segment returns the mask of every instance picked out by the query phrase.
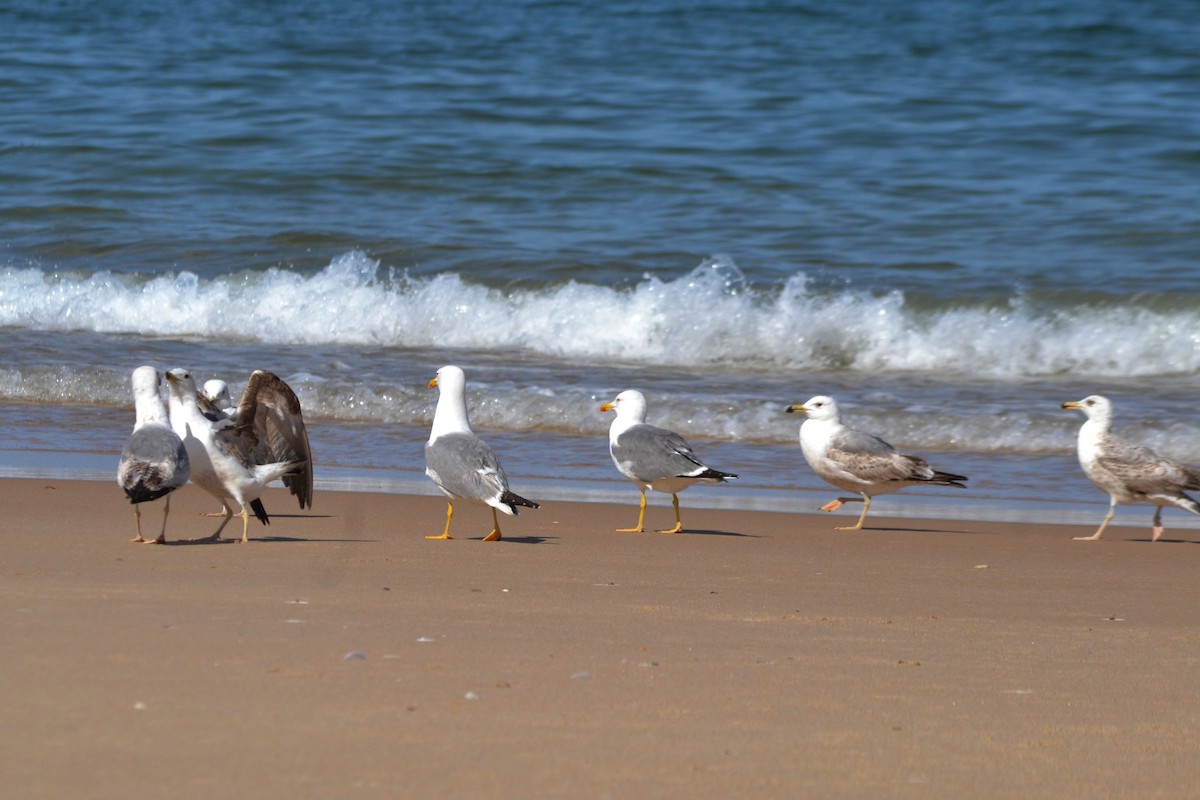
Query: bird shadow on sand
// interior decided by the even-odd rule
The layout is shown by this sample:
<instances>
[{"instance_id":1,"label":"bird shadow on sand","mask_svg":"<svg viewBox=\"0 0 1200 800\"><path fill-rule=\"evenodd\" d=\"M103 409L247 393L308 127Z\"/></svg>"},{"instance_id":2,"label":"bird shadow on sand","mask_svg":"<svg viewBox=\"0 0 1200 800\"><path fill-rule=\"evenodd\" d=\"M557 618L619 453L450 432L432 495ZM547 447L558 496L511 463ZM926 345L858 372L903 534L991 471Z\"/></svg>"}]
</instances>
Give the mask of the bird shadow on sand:
<instances>
[{"instance_id":1,"label":"bird shadow on sand","mask_svg":"<svg viewBox=\"0 0 1200 800\"><path fill-rule=\"evenodd\" d=\"M271 543L373 543L379 540L372 539L324 538L277 536L252 536L246 544ZM242 544L240 538L223 538L215 541L208 536L194 539L175 539L162 543L169 546L210 545L219 545Z\"/></svg>"},{"instance_id":2,"label":"bird shadow on sand","mask_svg":"<svg viewBox=\"0 0 1200 800\"><path fill-rule=\"evenodd\" d=\"M504 535L500 541L506 543L529 544L560 544L559 537L523 536L512 536ZM483 537L474 537L474 541L483 541Z\"/></svg>"},{"instance_id":3,"label":"bird shadow on sand","mask_svg":"<svg viewBox=\"0 0 1200 800\"><path fill-rule=\"evenodd\" d=\"M685 528L676 534L663 534L666 535L689 535L712 536L717 536L737 538L763 538L758 535L728 531L704 529L691 529Z\"/></svg>"},{"instance_id":4,"label":"bird shadow on sand","mask_svg":"<svg viewBox=\"0 0 1200 800\"><path fill-rule=\"evenodd\" d=\"M1112 539L1115 541L1120 541L1141 542L1157 544L1200 544L1200 541L1188 539L1172 538L1159 538L1156 543L1148 536L1143 537L1135 537L1123 539Z\"/></svg>"},{"instance_id":5,"label":"bird shadow on sand","mask_svg":"<svg viewBox=\"0 0 1200 800\"><path fill-rule=\"evenodd\" d=\"M859 530L840 530L834 529L835 532L849 534L860 533L883 532L928 533L943 533L973 535L989 535L989 531L975 531L950 528L927 528L880 526L867 526Z\"/></svg>"}]
</instances>

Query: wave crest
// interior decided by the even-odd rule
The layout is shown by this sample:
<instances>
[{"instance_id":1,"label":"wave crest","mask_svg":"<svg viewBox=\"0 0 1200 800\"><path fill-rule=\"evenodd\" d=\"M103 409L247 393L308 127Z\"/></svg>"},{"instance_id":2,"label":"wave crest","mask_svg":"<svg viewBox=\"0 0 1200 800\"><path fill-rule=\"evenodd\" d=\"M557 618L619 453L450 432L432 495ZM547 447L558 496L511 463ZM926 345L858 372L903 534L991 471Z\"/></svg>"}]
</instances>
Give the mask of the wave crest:
<instances>
[{"instance_id":1,"label":"wave crest","mask_svg":"<svg viewBox=\"0 0 1200 800\"><path fill-rule=\"evenodd\" d=\"M1185 375L1200 371L1200 312L1189 306L1163 308L1138 297L1037 302L1019 294L1000 302L972 300L917 302L898 290L881 294L852 288L816 292L802 273L772 286L753 286L730 257L716 256L676 280L647 276L631 287L611 287L579 280L532 288L501 288L474 283L455 273L423 278L381 271L377 262L358 252L349 252L311 276L283 268L204 279L185 271L150 278L105 272L76 276L13 268L0 271L0 325L36 330L73 330L288 344L370 345L403 348L439 347L504 352L516 350L562 359L690 367L869 372L923 372L1001 380L1070 375L1094 377Z\"/></svg>"}]
</instances>

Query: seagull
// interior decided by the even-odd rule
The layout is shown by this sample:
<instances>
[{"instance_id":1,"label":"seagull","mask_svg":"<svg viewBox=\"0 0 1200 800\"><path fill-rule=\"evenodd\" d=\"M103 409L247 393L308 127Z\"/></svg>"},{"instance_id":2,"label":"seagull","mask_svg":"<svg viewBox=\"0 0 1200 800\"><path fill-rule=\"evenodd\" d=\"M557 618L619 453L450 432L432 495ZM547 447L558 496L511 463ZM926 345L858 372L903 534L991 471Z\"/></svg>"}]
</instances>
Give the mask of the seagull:
<instances>
[{"instance_id":1,"label":"seagull","mask_svg":"<svg viewBox=\"0 0 1200 800\"><path fill-rule=\"evenodd\" d=\"M156 368L143 365L132 372L132 384L135 403L135 426L123 448L118 467L117 481L134 506L136 532L134 542L160 544L166 543L165 528L169 513L170 493L187 483L189 475L189 458L184 444L168 423L168 413L160 394L160 374ZM144 540L140 528L140 504L165 496L162 530L155 540Z\"/></svg>"},{"instance_id":2,"label":"seagull","mask_svg":"<svg viewBox=\"0 0 1200 800\"><path fill-rule=\"evenodd\" d=\"M227 383L220 379L210 379L204 383L202 395L212 408L220 412L225 416L232 419L236 417L237 410L233 402Z\"/></svg>"},{"instance_id":3,"label":"seagull","mask_svg":"<svg viewBox=\"0 0 1200 800\"><path fill-rule=\"evenodd\" d=\"M191 480L222 501L225 513L221 524L210 538L215 542L234 513L229 500L240 506L243 523L242 543L248 541L248 521L251 508L262 524L269 524L269 518L259 498L268 483L279 478L299 502L301 508L311 508L313 489L312 457L298 399L286 383L270 372L258 370L252 374L237 409L237 423L229 419L214 420L201 411L194 379L188 371L176 368L166 373L170 391L170 417L172 426L185 445L191 464Z\"/></svg>"},{"instance_id":4,"label":"seagull","mask_svg":"<svg viewBox=\"0 0 1200 800\"><path fill-rule=\"evenodd\" d=\"M676 523L672 529L658 531L669 534L681 532L682 526L677 493L698 482L712 484L723 483L739 476L709 468L697 458L691 446L678 434L672 431L646 424L646 399L638 390L624 390L615 399L600 406L601 412L616 411L616 416L610 427L609 436L610 455L618 471L639 488L641 495L638 521L635 528L617 529L617 532L643 532L647 488L671 494Z\"/></svg>"},{"instance_id":5,"label":"seagull","mask_svg":"<svg viewBox=\"0 0 1200 800\"><path fill-rule=\"evenodd\" d=\"M441 367L427 385L440 390L429 439L424 449L427 476L448 499L446 525L442 535L426 535L426 539L451 539L450 529L454 500L465 500L491 506L494 524L493 529L482 541L498 541L502 539L497 510L516 516L518 506L540 508L538 504L510 492L504 470L490 447L471 430L465 399L465 374L458 366L449 365Z\"/></svg>"},{"instance_id":6,"label":"seagull","mask_svg":"<svg viewBox=\"0 0 1200 800\"><path fill-rule=\"evenodd\" d=\"M837 403L829 396L816 396L802 404L789 406L785 411L804 413L807 418L800 428L799 440L805 459L817 475L837 488L856 493L861 497L840 497L822 506L820 510L832 512L846 502L864 502L863 511L856 525L836 530L862 530L873 496L894 492L911 485L938 485L965 488L967 477L933 470L923 458L900 453L882 439L846 426L840 422Z\"/></svg>"},{"instance_id":7,"label":"seagull","mask_svg":"<svg viewBox=\"0 0 1200 800\"><path fill-rule=\"evenodd\" d=\"M1110 509L1097 530L1091 536L1073 537L1077 540L1091 541L1098 540L1113 517L1118 503L1149 503L1156 506L1153 518L1152 543L1160 538L1163 531L1161 519L1163 505L1172 505L1200 515L1200 503L1186 494L1184 490L1200 490L1200 471L1176 464L1159 456L1149 448L1128 442L1111 433L1113 411L1111 402L1104 396L1092 395L1082 400L1063 402L1061 408L1082 411L1087 417L1078 434L1078 458L1085 474L1099 488L1110 495Z\"/></svg>"}]
</instances>

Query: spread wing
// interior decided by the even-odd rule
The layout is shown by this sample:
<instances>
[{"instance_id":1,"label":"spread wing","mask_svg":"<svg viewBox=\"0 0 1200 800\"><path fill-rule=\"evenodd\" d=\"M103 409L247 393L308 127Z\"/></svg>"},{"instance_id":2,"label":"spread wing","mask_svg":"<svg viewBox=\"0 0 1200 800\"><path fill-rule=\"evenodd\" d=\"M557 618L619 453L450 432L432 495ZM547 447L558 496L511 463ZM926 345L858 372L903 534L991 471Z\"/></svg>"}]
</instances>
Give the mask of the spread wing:
<instances>
[{"instance_id":1,"label":"spread wing","mask_svg":"<svg viewBox=\"0 0 1200 800\"><path fill-rule=\"evenodd\" d=\"M298 464L297 469L281 479L292 495L296 496L301 508L311 508L313 491L313 459L299 400L288 384L274 374L264 370L256 370L251 376L234 415L236 425L216 433L216 439L224 445L233 447L256 464L284 462Z\"/></svg>"}]
</instances>

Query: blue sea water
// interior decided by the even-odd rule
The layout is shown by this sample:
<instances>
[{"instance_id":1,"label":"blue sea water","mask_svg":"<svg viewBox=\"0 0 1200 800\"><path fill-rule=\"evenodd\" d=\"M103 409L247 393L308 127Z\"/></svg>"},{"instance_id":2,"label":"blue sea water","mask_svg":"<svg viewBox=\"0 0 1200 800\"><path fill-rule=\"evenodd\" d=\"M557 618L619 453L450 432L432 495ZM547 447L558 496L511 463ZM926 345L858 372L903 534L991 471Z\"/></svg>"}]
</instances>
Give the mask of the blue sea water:
<instances>
[{"instance_id":1,"label":"blue sea water","mask_svg":"<svg viewBox=\"0 0 1200 800\"><path fill-rule=\"evenodd\" d=\"M648 394L651 421L680 430L715 467L744 475L739 485L690 490L684 503L812 510L830 494L801 461L787 404L834 393L850 421L971 480L968 492L913 490L881 500L879 511L1096 522L1107 501L1078 471L1072 443L1080 421L1058 405L1097 391L1115 399L1121 429L1177 460L1199 462L1200 284L1200 25L1193 3L1040 0L819 3L550 2L312 3L6 3L0 13L0 367L0 472L108 477L132 421L128 373L143 362L226 378L238 389L255 367L279 372L300 394L317 454L319 487L429 492L420 455L435 400L425 382L445 362L465 367L474 424L496 447L520 493L545 498L636 497L609 464L600 403L626 387ZM1139 525L1148 510L1120 512Z\"/></svg>"}]
</instances>

